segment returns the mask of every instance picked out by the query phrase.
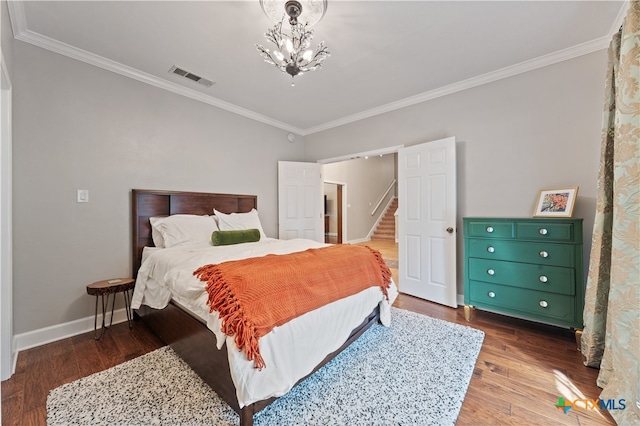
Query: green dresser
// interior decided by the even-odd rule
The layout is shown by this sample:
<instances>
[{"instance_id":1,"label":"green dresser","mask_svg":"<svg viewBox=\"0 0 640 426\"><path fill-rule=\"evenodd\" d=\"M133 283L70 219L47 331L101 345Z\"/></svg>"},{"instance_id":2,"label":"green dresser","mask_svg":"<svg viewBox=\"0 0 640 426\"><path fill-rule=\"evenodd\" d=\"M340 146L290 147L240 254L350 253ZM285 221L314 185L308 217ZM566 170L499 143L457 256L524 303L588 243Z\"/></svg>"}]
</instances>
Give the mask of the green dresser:
<instances>
[{"instance_id":1,"label":"green dresser","mask_svg":"<svg viewBox=\"0 0 640 426\"><path fill-rule=\"evenodd\" d=\"M583 248L582 219L534 218L463 218L465 251L465 269L464 288L465 315L469 321L471 307L579 330L583 327L582 319L584 302L583 285Z\"/></svg>"}]
</instances>

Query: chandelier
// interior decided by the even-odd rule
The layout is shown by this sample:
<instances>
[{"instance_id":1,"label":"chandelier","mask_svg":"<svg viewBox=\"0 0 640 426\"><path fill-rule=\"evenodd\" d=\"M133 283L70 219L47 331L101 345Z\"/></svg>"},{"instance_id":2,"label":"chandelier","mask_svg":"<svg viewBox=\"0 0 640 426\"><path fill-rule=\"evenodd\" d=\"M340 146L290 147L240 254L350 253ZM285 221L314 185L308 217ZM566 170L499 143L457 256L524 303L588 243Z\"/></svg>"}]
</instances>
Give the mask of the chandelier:
<instances>
[{"instance_id":1,"label":"chandelier","mask_svg":"<svg viewBox=\"0 0 640 426\"><path fill-rule=\"evenodd\" d=\"M313 32L312 26L321 19L326 11L327 0L306 0L304 9L300 0L291 0L284 2L280 0L260 0L261 6L266 15L277 24L266 31L265 38L276 46L272 51L256 43L256 48L267 63L275 66L292 77L292 86L296 86L293 80L296 75L301 75L309 71L313 71L321 67L324 61L330 53L322 40L315 51L310 48ZM284 33L282 27L286 16L279 17L283 9L289 17L290 34Z\"/></svg>"}]
</instances>

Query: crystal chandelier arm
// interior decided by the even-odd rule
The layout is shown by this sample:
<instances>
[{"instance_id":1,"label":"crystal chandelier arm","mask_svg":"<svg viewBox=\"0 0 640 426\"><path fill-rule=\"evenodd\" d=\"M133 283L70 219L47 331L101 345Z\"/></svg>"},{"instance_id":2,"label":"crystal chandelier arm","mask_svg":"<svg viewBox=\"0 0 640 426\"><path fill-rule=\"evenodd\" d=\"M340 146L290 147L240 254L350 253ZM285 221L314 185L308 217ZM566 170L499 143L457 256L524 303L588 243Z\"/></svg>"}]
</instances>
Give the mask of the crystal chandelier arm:
<instances>
[{"instance_id":1,"label":"crystal chandelier arm","mask_svg":"<svg viewBox=\"0 0 640 426\"><path fill-rule=\"evenodd\" d=\"M271 63L275 65L275 62L268 49L264 48L262 45L256 44L256 47L260 54L266 61Z\"/></svg>"},{"instance_id":2,"label":"crystal chandelier arm","mask_svg":"<svg viewBox=\"0 0 640 426\"><path fill-rule=\"evenodd\" d=\"M298 53L308 45L310 37L312 37L312 31L307 31L306 24L304 25L299 23L292 27L292 32L291 30L294 46L294 50Z\"/></svg>"},{"instance_id":3,"label":"crystal chandelier arm","mask_svg":"<svg viewBox=\"0 0 640 426\"><path fill-rule=\"evenodd\" d=\"M316 61L318 62L318 64L322 63L330 53L328 50L328 48L324 45L324 41L323 41L319 43L317 52L315 54L311 62Z\"/></svg>"},{"instance_id":4,"label":"crystal chandelier arm","mask_svg":"<svg viewBox=\"0 0 640 426\"><path fill-rule=\"evenodd\" d=\"M313 37L313 33L314 33L313 29L307 28L307 24L303 25L299 23L292 32L294 35L297 34L299 39L299 45L298 45L300 49L304 49L308 48Z\"/></svg>"},{"instance_id":5,"label":"crystal chandelier arm","mask_svg":"<svg viewBox=\"0 0 640 426\"><path fill-rule=\"evenodd\" d=\"M322 67L323 63L326 58L330 53L327 48L324 44L324 42L321 42L318 47L318 50L310 60L300 62L300 68L302 72L313 71L318 68Z\"/></svg>"},{"instance_id":6,"label":"crystal chandelier arm","mask_svg":"<svg viewBox=\"0 0 640 426\"><path fill-rule=\"evenodd\" d=\"M275 66L281 70L281 71L285 71L286 67L286 64L284 64L272 55L270 51L262 46L263 45L256 44L256 47L262 57L264 58L265 62Z\"/></svg>"},{"instance_id":7,"label":"crystal chandelier arm","mask_svg":"<svg viewBox=\"0 0 640 426\"><path fill-rule=\"evenodd\" d=\"M277 45L278 46L282 46L281 39L282 41L281 23L280 23L273 27L274 28L269 28L265 34L264 35L267 40Z\"/></svg>"}]
</instances>

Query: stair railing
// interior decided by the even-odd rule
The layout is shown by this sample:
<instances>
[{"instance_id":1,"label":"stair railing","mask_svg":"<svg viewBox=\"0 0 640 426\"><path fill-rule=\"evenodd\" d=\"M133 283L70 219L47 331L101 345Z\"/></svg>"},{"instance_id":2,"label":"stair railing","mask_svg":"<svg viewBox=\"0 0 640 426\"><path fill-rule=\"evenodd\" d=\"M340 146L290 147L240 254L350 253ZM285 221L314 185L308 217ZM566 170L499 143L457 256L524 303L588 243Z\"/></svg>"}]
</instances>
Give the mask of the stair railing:
<instances>
[{"instance_id":1,"label":"stair railing","mask_svg":"<svg viewBox=\"0 0 640 426\"><path fill-rule=\"evenodd\" d=\"M394 186L397 180L393 179L387 189L377 203L371 213L371 216L373 216L384 200L390 191Z\"/></svg>"}]
</instances>

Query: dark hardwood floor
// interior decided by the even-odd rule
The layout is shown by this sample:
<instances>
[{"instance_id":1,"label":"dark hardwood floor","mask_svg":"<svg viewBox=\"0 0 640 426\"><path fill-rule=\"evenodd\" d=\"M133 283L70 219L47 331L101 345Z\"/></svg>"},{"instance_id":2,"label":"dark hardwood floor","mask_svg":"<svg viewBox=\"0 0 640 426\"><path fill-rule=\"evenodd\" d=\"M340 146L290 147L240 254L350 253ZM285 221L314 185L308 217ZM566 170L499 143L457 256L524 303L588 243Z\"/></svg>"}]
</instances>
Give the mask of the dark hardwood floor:
<instances>
[{"instance_id":1,"label":"dark hardwood floor","mask_svg":"<svg viewBox=\"0 0 640 426\"><path fill-rule=\"evenodd\" d=\"M469 323L464 319L464 308L453 309L406 295L400 295L394 306L448 321L477 328L485 332L485 337L463 405L456 425L616 425L610 415L605 411L571 409L565 414L555 407L560 396L572 401L578 399L597 400L601 391L596 385L598 370L586 367L582 363L582 355L577 349L574 333L566 329L534 323L487 312L475 311Z\"/></svg>"},{"instance_id":2,"label":"dark hardwood floor","mask_svg":"<svg viewBox=\"0 0 640 426\"><path fill-rule=\"evenodd\" d=\"M401 294L394 306L453 322L484 330L485 338L467 394L457 421L457 425L600 425L615 424L607 412L570 409L566 415L554 406L561 395L568 399L597 399L600 391L595 384L597 371L583 366L572 333L567 330L541 325L484 312L476 312L471 322L466 322L462 308L452 309ZM61 385L121 363L161 347L162 343L140 323L136 322L132 331L124 323L113 326L100 341L94 341L92 332L20 352L15 375L2 383L2 425L46 425L46 399L49 391Z\"/></svg>"}]
</instances>

